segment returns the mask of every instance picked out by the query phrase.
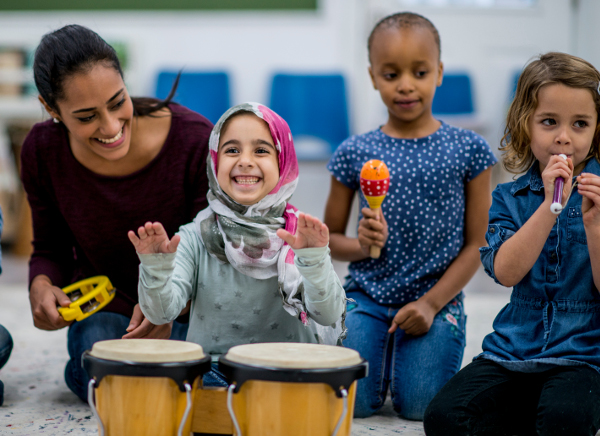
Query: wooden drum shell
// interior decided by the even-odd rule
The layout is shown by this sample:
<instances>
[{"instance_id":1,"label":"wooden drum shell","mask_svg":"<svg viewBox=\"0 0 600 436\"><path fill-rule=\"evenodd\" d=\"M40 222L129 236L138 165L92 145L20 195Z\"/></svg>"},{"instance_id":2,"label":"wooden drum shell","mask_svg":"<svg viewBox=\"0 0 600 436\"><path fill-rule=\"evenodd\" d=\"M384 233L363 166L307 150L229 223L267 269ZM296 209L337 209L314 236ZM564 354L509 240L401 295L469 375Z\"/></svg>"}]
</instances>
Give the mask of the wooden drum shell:
<instances>
[{"instance_id":1,"label":"wooden drum shell","mask_svg":"<svg viewBox=\"0 0 600 436\"><path fill-rule=\"evenodd\" d=\"M83 352L82 363L90 378L88 398L91 407L99 421L99 429L106 436L172 436L177 435L188 406L190 406L185 422L182 434L189 435L191 430L194 393L202 383L202 375L209 371L211 367L210 356L206 356L199 345L181 341L145 339L128 339L100 341L94 344L93 349Z\"/></svg>"},{"instance_id":2,"label":"wooden drum shell","mask_svg":"<svg viewBox=\"0 0 600 436\"><path fill-rule=\"evenodd\" d=\"M260 436L265 435L280 436L330 436L333 432L343 411L343 402L329 385L322 383L299 383L252 380L244 383L240 389L239 393L233 396L233 407L243 436ZM338 432L338 436L350 436L357 382L353 382L348 392L348 412Z\"/></svg>"},{"instance_id":3,"label":"wooden drum shell","mask_svg":"<svg viewBox=\"0 0 600 436\"><path fill-rule=\"evenodd\" d=\"M186 393L180 391L177 385L172 379L164 377L146 377L106 375L95 391L97 410L104 426L105 436L112 436L127 435L134 436L176 436L187 404ZM186 419L183 434L188 435L191 430L192 416L191 412ZM199 378L192 385L192 393L197 389Z\"/></svg>"},{"instance_id":4,"label":"wooden drum shell","mask_svg":"<svg viewBox=\"0 0 600 436\"><path fill-rule=\"evenodd\" d=\"M231 407L233 411L234 429L236 419L242 436L331 436L337 430L336 436L350 436L356 392L356 381L368 374L368 363L356 351L334 346L300 343L258 343L232 347L225 356L219 357L219 369L230 382Z\"/></svg>"}]
</instances>

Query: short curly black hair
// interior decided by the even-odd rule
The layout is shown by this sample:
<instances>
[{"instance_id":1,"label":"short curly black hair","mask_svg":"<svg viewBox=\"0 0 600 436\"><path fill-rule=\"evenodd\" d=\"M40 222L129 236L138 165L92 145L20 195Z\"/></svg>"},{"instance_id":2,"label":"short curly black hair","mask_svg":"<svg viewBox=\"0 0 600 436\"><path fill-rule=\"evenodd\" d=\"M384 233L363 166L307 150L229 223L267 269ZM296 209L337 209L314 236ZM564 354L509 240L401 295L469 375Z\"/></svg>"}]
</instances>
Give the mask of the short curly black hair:
<instances>
[{"instance_id":1,"label":"short curly black hair","mask_svg":"<svg viewBox=\"0 0 600 436\"><path fill-rule=\"evenodd\" d=\"M423 27L429 29L432 33L438 49L438 59L441 59L441 43L439 33L437 29L430 20L418 14L410 12L400 12L385 17L376 24L370 34L368 40L368 47L369 59L370 59L372 44L373 44L374 36L381 30L393 28L399 29L404 28L409 28L415 26Z\"/></svg>"}]
</instances>

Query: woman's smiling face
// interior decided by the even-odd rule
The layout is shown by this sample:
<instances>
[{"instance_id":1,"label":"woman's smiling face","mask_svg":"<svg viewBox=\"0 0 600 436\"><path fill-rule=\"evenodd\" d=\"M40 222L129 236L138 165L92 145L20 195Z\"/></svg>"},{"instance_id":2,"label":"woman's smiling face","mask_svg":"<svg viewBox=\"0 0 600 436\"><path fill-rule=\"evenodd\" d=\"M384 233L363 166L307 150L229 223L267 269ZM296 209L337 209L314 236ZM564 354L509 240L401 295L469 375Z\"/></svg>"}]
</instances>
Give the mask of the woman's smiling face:
<instances>
[{"instance_id":1,"label":"woman's smiling face","mask_svg":"<svg viewBox=\"0 0 600 436\"><path fill-rule=\"evenodd\" d=\"M56 103L60 113L49 111L52 116L58 118L63 122L69 133L70 143L74 153L79 156L89 157L93 159L101 158L110 161L116 161L126 156L129 151L131 143L131 127L133 116L133 105L121 76L117 70L103 63L97 63L91 69L76 73L66 78L63 87L63 97Z\"/></svg>"},{"instance_id":2,"label":"woman's smiling face","mask_svg":"<svg viewBox=\"0 0 600 436\"><path fill-rule=\"evenodd\" d=\"M217 180L222 190L237 203L248 206L257 203L274 189L279 180L279 169L278 154L267 123L252 113L239 113L229 119L220 134L218 154Z\"/></svg>"}]
</instances>

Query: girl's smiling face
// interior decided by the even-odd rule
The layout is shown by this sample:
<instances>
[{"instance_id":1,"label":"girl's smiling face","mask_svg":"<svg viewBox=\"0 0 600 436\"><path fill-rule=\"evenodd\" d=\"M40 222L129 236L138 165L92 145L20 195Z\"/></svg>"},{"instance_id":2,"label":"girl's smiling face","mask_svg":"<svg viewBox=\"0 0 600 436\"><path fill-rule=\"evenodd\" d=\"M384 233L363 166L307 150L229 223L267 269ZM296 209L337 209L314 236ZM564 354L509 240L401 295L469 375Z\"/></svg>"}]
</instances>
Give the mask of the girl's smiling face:
<instances>
[{"instance_id":1,"label":"girl's smiling face","mask_svg":"<svg viewBox=\"0 0 600 436\"><path fill-rule=\"evenodd\" d=\"M56 113L47 107L51 116L58 118L63 122L69 133L70 141L74 154L88 158L95 159L99 158L110 161L116 161L126 156L130 150L131 140L131 124L133 117L133 105L121 76L118 71L111 67L101 63L97 63L90 70L74 74L66 79L63 86L63 98L56 102L60 113Z\"/></svg>"},{"instance_id":2,"label":"girl's smiling face","mask_svg":"<svg viewBox=\"0 0 600 436\"><path fill-rule=\"evenodd\" d=\"M279 180L279 169L278 154L267 123L252 113L246 113L242 112L229 119L220 133L218 155L217 180L222 190L237 203L248 206L257 203L275 188Z\"/></svg>"},{"instance_id":3,"label":"girl's smiling face","mask_svg":"<svg viewBox=\"0 0 600 436\"><path fill-rule=\"evenodd\" d=\"M529 128L531 140L531 148L540 165L540 171L544 170L553 155L564 154L571 158L574 166L574 175L579 175L585 165L584 161L588 154L593 140L598 118L594 101L588 89L574 88L558 83L542 86L538 93L538 105L529 120Z\"/></svg>"}]
</instances>

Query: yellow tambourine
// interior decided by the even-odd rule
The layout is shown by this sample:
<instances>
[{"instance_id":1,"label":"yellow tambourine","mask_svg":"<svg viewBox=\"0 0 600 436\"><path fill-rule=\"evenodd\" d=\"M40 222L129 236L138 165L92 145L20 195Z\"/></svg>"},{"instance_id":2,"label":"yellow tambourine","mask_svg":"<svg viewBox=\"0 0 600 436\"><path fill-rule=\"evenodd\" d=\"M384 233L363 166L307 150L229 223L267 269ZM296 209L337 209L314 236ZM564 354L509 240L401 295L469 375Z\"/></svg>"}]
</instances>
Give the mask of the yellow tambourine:
<instances>
[{"instance_id":1,"label":"yellow tambourine","mask_svg":"<svg viewBox=\"0 0 600 436\"><path fill-rule=\"evenodd\" d=\"M95 276L72 284L62 289L72 302L69 307L59 307L58 310L65 321L71 321L73 320L80 321L97 312L109 303L115 296L115 290L107 276Z\"/></svg>"}]
</instances>

